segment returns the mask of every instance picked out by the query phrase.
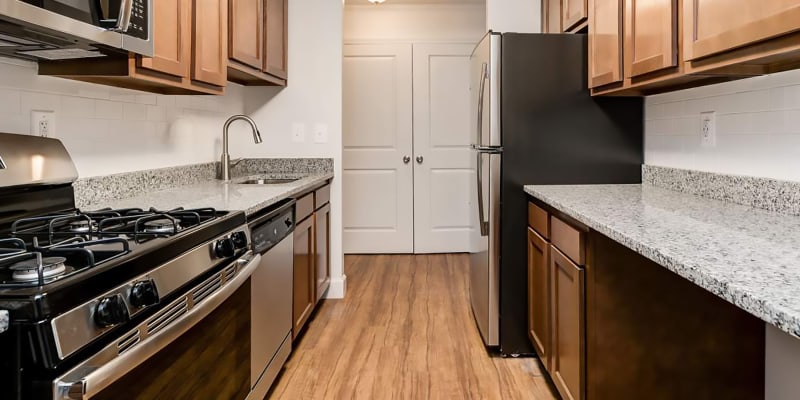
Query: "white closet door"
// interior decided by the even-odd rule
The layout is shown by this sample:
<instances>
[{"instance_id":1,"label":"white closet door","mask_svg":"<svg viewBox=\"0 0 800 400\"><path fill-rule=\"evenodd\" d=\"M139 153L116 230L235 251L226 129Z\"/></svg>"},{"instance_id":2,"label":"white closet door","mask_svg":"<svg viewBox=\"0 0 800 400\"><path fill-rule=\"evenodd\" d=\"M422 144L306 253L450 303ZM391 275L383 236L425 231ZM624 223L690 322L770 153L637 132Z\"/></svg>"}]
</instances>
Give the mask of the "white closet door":
<instances>
[{"instance_id":1,"label":"white closet door","mask_svg":"<svg viewBox=\"0 0 800 400\"><path fill-rule=\"evenodd\" d=\"M412 157L412 46L408 44L377 44L373 45L344 45L343 76L343 244L345 253L414 253L413 212L413 161L404 164L404 156Z\"/></svg>"},{"instance_id":2,"label":"white closet door","mask_svg":"<svg viewBox=\"0 0 800 400\"><path fill-rule=\"evenodd\" d=\"M415 44L413 48L414 68L414 92L413 96L414 112L414 247L415 253L433 253L466 252L470 250L470 234L478 227L473 202L476 197L474 156L470 149L470 57L474 44Z\"/></svg>"}]
</instances>

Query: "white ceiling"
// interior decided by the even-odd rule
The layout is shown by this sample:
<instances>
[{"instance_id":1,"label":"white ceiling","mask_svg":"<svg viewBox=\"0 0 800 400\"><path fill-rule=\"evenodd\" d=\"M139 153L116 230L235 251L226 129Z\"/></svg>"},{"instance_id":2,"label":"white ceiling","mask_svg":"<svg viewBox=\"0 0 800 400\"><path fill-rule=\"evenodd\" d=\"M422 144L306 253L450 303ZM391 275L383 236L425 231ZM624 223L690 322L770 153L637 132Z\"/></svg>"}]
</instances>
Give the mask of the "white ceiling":
<instances>
[{"instance_id":1,"label":"white ceiling","mask_svg":"<svg viewBox=\"0 0 800 400\"><path fill-rule=\"evenodd\" d=\"M455 5L462 4L484 4L486 0L386 0L384 4L412 4L416 5L439 4L451 4ZM371 5L371 3L367 0L345 0L345 5Z\"/></svg>"}]
</instances>

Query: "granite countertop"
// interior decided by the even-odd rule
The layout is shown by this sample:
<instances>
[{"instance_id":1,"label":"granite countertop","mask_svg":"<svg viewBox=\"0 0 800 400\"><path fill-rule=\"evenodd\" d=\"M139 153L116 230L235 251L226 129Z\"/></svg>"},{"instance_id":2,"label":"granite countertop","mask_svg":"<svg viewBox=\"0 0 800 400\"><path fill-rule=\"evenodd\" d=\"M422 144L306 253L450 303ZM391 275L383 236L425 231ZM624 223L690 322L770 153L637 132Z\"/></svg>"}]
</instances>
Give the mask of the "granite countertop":
<instances>
[{"instance_id":1,"label":"granite countertop","mask_svg":"<svg viewBox=\"0 0 800 400\"><path fill-rule=\"evenodd\" d=\"M800 216L793 216L672 191L648 185L560 185L524 186L527 193L640 254L784 331L796 337L800 337Z\"/></svg>"},{"instance_id":2,"label":"granite countertop","mask_svg":"<svg viewBox=\"0 0 800 400\"><path fill-rule=\"evenodd\" d=\"M220 181L208 181L166 189L118 200L108 200L90 204L83 208L90 209L97 209L107 207L117 208L138 207L155 207L161 209L169 209L178 207L193 208L212 207L221 210L242 210L250 215L281 200L309 190L320 185L333 177L333 173L327 172L301 174L261 174L237 178L228 183ZM262 185L236 183L253 178L301 178L291 183Z\"/></svg>"}]
</instances>

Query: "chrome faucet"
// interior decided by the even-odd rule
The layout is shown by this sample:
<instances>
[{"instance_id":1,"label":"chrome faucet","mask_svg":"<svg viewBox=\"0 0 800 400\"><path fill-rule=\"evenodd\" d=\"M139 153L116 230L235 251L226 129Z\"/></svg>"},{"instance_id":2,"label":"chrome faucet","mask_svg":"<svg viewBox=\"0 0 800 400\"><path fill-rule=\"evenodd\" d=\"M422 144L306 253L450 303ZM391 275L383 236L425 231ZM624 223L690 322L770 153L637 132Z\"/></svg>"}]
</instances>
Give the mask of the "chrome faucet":
<instances>
[{"instance_id":1,"label":"chrome faucet","mask_svg":"<svg viewBox=\"0 0 800 400\"><path fill-rule=\"evenodd\" d=\"M225 123L223 129L223 146L220 165L217 178L226 181L230 180L231 161L229 151L229 141L228 137L229 133L229 128L232 123L238 120L242 120L248 122L252 128L254 141L258 144L263 142L261 135L253 119L245 115L236 115L229 118Z\"/></svg>"}]
</instances>

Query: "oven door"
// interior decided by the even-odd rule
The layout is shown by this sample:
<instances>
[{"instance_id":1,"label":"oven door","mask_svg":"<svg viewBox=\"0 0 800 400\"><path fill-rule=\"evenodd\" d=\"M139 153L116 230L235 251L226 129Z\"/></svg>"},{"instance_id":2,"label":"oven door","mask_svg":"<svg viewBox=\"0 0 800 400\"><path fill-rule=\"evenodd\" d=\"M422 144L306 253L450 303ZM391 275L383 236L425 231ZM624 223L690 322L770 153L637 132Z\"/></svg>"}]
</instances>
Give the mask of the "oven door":
<instances>
[{"instance_id":1,"label":"oven door","mask_svg":"<svg viewBox=\"0 0 800 400\"><path fill-rule=\"evenodd\" d=\"M118 342L113 344L55 381L53 387L55 399L168 399L172 400L213 398L239 400L245 399L250 391L250 340L251 274L261 262L261 256L249 253L235 263L202 283L127 334Z\"/></svg>"}]
</instances>

